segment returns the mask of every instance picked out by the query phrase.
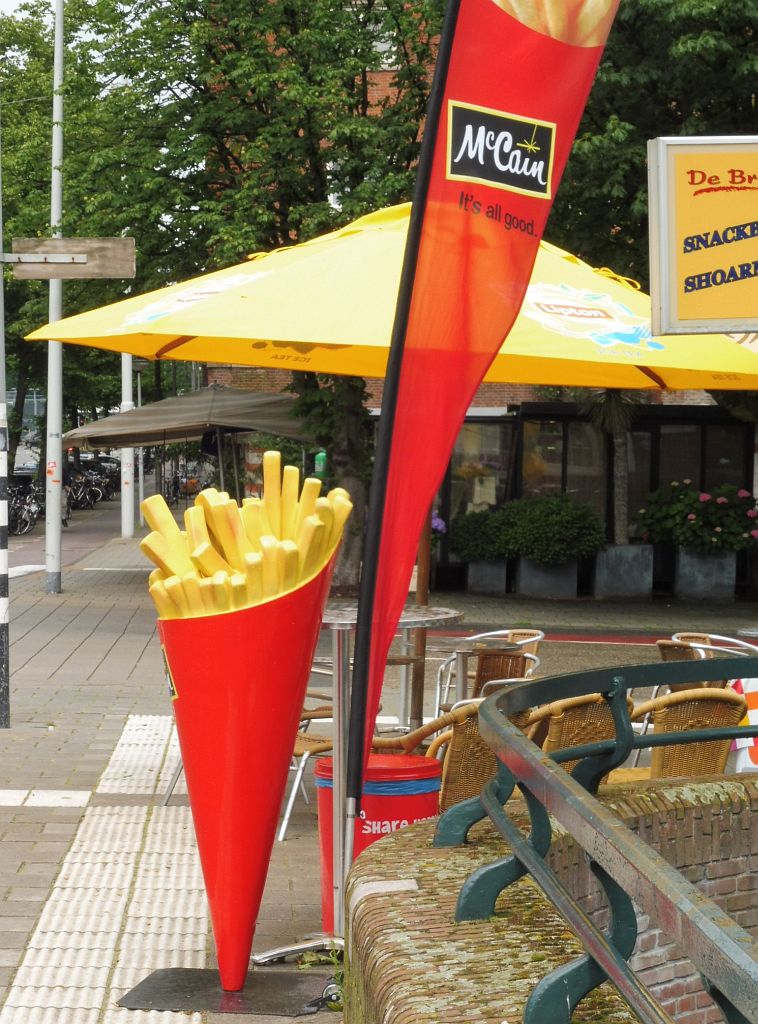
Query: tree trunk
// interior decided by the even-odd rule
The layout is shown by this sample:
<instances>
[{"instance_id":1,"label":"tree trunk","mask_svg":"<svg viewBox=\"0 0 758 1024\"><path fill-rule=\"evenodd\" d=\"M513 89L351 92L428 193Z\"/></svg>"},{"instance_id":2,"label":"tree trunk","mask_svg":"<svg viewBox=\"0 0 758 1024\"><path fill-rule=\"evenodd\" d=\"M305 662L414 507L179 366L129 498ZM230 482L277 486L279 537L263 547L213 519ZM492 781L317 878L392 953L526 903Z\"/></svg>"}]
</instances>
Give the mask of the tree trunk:
<instances>
[{"instance_id":1,"label":"tree trunk","mask_svg":"<svg viewBox=\"0 0 758 1024\"><path fill-rule=\"evenodd\" d=\"M613 448L614 452L613 465L614 509L614 543L618 545L629 543L628 486L628 450L629 434L625 431L615 431L613 435Z\"/></svg>"},{"instance_id":2,"label":"tree trunk","mask_svg":"<svg viewBox=\"0 0 758 1024\"><path fill-rule=\"evenodd\" d=\"M334 411L336 422L342 423L342 429L335 432L329 453L333 474L339 485L345 487L351 497L353 509L345 531L342 550L335 574L335 586L346 592L357 592L363 548L367 498L367 490L364 470L368 455L363 398L365 382L359 378L341 378L334 383Z\"/></svg>"}]
</instances>

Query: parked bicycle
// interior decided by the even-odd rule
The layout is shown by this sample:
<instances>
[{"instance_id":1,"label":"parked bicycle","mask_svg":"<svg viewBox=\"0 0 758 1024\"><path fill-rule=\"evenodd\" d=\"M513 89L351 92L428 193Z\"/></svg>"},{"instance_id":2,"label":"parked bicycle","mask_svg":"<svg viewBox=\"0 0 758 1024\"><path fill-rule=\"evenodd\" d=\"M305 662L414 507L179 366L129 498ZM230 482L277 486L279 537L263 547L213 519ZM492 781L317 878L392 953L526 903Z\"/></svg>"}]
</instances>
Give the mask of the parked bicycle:
<instances>
[{"instance_id":1,"label":"parked bicycle","mask_svg":"<svg viewBox=\"0 0 758 1024\"><path fill-rule=\"evenodd\" d=\"M18 536L27 534L34 528L41 512L42 508L35 494L29 487L13 487L9 489L8 510L8 528L9 534Z\"/></svg>"}]
</instances>

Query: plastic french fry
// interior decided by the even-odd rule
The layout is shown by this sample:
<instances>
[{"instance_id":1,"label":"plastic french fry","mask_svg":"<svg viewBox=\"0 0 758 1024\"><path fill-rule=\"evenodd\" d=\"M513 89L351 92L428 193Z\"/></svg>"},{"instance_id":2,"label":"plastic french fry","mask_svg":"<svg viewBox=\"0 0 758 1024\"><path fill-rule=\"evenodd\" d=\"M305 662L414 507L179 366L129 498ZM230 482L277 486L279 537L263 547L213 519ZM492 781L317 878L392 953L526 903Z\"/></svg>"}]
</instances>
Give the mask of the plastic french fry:
<instances>
[{"instance_id":1,"label":"plastic french fry","mask_svg":"<svg viewBox=\"0 0 758 1024\"><path fill-rule=\"evenodd\" d=\"M304 520L297 542L299 553L299 566L298 570L300 579L306 579L314 573L320 564L325 528L323 523L317 515L313 514Z\"/></svg>"},{"instance_id":2,"label":"plastic french fry","mask_svg":"<svg viewBox=\"0 0 758 1024\"><path fill-rule=\"evenodd\" d=\"M149 593L155 604L158 614L161 619L171 619L179 617L179 612L176 606L167 593L164 582L159 581L152 584L149 588Z\"/></svg>"},{"instance_id":3,"label":"plastic french fry","mask_svg":"<svg viewBox=\"0 0 758 1024\"><path fill-rule=\"evenodd\" d=\"M246 574L240 573L235 573L230 577L232 607L236 609L247 607L247 581Z\"/></svg>"},{"instance_id":4,"label":"plastic french fry","mask_svg":"<svg viewBox=\"0 0 758 1024\"><path fill-rule=\"evenodd\" d=\"M315 512L315 503L320 494L321 488L321 481L314 477L309 477L304 480L297 511L295 525L293 535L293 539L297 539L304 520Z\"/></svg>"},{"instance_id":5,"label":"plastic french fry","mask_svg":"<svg viewBox=\"0 0 758 1024\"><path fill-rule=\"evenodd\" d=\"M271 529L272 535L278 539L281 535L281 457L278 451L266 451L263 456L264 506Z\"/></svg>"},{"instance_id":6,"label":"plastic french fry","mask_svg":"<svg viewBox=\"0 0 758 1024\"><path fill-rule=\"evenodd\" d=\"M295 536L295 532L298 504L299 480L299 470L294 466L287 465L282 470L280 539L291 539Z\"/></svg>"},{"instance_id":7,"label":"plastic french fry","mask_svg":"<svg viewBox=\"0 0 758 1024\"><path fill-rule=\"evenodd\" d=\"M232 530L226 510L227 502L212 505L206 515L213 531L214 537L224 558L236 571L244 570L244 558L237 548L236 539Z\"/></svg>"},{"instance_id":8,"label":"plastic french fry","mask_svg":"<svg viewBox=\"0 0 758 1024\"><path fill-rule=\"evenodd\" d=\"M179 534L175 541L170 541L161 533L153 531L140 541L140 548L161 570L167 578L174 575L181 576L195 571L186 548L186 544Z\"/></svg>"},{"instance_id":9,"label":"plastic french fry","mask_svg":"<svg viewBox=\"0 0 758 1024\"><path fill-rule=\"evenodd\" d=\"M201 593L199 577L195 574L191 575L187 574L182 580L182 586L189 611L188 615L195 616L206 614L206 607Z\"/></svg>"},{"instance_id":10,"label":"plastic french fry","mask_svg":"<svg viewBox=\"0 0 758 1024\"><path fill-rule=\"evenodd\" d=\"M229 575L234 571L232 567L218 552L211 542L208 541L192 551L191 558L194 567L200 571L205 577L212 577L219 571L224 572Z\"/></svg>"},{"instance_id":11,"label":"plastic french fry","mask_svg":"<svg viewBox=\"0 0 758 1024\"><path fill-rule=\"evenodd\" d=\"M244 500L240 513L248 539L254 551L260 551L260 537L272 533L261 499L255 498Z\"/></svg>"},{"instance_id":12,"label":"plastic french fry","mask_svg":"<svg viewBox=\"0 0 758 1024\"><path fill-rule=\"evenodd\" d=\"M341 496L349 501L351 496L349 494L344 488L338 487L329 490L327 497L331 500L337 496Z\"/></svg>"},{"instance_id":13,"label":"plastic french fry","mask_svg":"<svg viewBox=\"0 0 758 1024\"><path fill-rule=\"evenodd\" d=\"M324 542L323 540L324 549L328 548L328 541L331 535L334 519L333 507L330 501L326 498L319 498L316 502L316 506L315 513L324 524L325 529L324 534Z\"/></svg>"},{"instance_id":14,"label":"plastic french fry","mask_svg":"<svg viewBox=\"0 0 758 1024\"><path fill-rule=\"evenodd\" d=\"M205 614L215 614L217 610L216 608L214 594L214 583L212 577L203 577L199 579L199 588L205 611Z\"/></svg>"},{"instance_id":15,"label":"plastic french fry","mask_svg":"<svg viewBox=\"0 0 758 1024\"><path fill-rule=\"evenodd\" d=\"M296 542L287 539L280 542L279 546L282 578L282 590L289 590L297 586L298 578L299 552Z\"/></svg>"},{"instance_id":16,"label":"plastic french fry","mask_svg":"<svg viewBox=\"0 0 758 1024\"><path fill-rule=\"evenodd\" d=\"M260 602L263 597L263 581L262 577L263 565L263 556L259 551L245 556L248 604L252 605Z\"/></svg>"},{"instance_id":17,"label":"plastic french fry","mask_svg":"<svg viewBox=\"0 0 758 1024\"><path fill-rule=\"evenodd\" d=\"M161 533L170 543L179 539L180 529L162 495L156 494L144 499L139 506L151 530Z\"/></svg>"},{"instance_id":18,"label":"plastic french fry","mask_svg":"<svg viewBox=\"0 0 758 1024\"><path fill-rule=\"evenodd\" d=\"M328 551L331 551L339 542L342 536L345 524L351 513L353 506L351 502L338 494L332 502L333 516L333 521L330 535L326 546Z\"/></svg>"},{"instance_id":19,"label":"plastic french fry","mask_svg":"<svg viewBox=\"0 0 758 1024\"><path fill-rule=\"evenodd\" d=\"M253 553L255 549L249 540L236 501L230 499L223 507L231 535L234 541L234 546L238 561L236 568L243 573L245 568L244 559L246 554Z\"/></svg>"},{"instance_id":20,"label":"plastic french fry","mask_svg":"<svg viewBox=\"0 0 758 1024\"><path fill-rule=\"evenodd\" d=\"M216 541L210 510L216 504L223 500L216 488L205 488L196 495L195 501L195 505L201 508L204 514L207 530Z\"/></svg>"},{"instance_id":21,"label":"plastic french fry","mask_svg":"<svg viewBox=\"0 0 758 1024\"><path fill-rule=\"evenodd\" d=\"M219 571L212 577L214 601L217 612L225 612L231 610L232 604L231 586L230 577L226 572Z\"/></svg>"},{"instance_id":22,"label":"plastic french fry","mask_svg":"<svg viewBox=\"0 0 758 1024\"><path fill-rule=\"evenodd\" d=\"M203 506L199 505L194 505L186 509L184 513L184 521L186 530L188 537L188 546L190 551L192 551L202 544L211 542L206 521L205 512Z\"/></svg>"},{"instance_id":23,"label":"plastic french fry","mask_svg":"<svg viewBox=\"0 0 758 1024\"><path fill-rule=\"evenodd\" d=\"M261 537L262 571L262 587L264 599L275 596L281 589L281 568L279 550L279 541L273 536L269 535Z\"/></svg>"},{"instance_id":24,"label":"plastic french fry","mask_svg":"<svg viewBox=\"0 0 758 1024\"><path fill-rule=\"evenodd\" d=\"M182 580L177 576L172 576L166 580L164 585L167 594L176 606L179 615L183 617L190 615L190 610L182 584Z\"/></svg>"},{"instance_id":25,"label":"plastic french fry","mask_svg":"<svg viewBox=\"0 0 758 1024\"><path fill-rule=\"evenodd\" d=\"M165 582L165 575L160 568L156 568L150 572L148 579L148 589L157 582Z\"/></svg>"}]
</instances>

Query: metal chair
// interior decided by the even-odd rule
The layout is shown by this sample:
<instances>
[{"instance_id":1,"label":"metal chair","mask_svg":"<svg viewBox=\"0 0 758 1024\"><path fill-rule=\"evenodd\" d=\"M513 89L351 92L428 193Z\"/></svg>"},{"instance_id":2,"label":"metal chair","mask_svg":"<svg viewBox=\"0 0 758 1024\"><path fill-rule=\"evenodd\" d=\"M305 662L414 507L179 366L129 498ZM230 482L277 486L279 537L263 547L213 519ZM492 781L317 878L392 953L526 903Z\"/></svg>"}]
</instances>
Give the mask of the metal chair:
<instances>
[{"instance_id":1,"label":"metal chair","mask_svg":"<svg viewBox=\"0 0 758 1024\"><path fill-rule=\"evenodd\" d=\"M500 640L512 646L517 644L520 651L507 653L514 654L524 653L527 657L529 663L526 675L531 675L539 666L540 662L537 652L540 642L544 637L544 632L536 629L507 629L479 634L464 638L467 643L473 643L476 647L481 640L481 650L489 649L497 650L496 641ZM453 704L449 700L450 689L454 684L457 655L454 651L439 665L436 678L435 707L438 714L450 708ZM477 696L476 687L476 674L479 670L479 660L472 679L474 686L471 696ZM500 671L499 676L517 677L519 672ZM493 641L490 645L485 641Z\"/></svg>"}]
</instances>

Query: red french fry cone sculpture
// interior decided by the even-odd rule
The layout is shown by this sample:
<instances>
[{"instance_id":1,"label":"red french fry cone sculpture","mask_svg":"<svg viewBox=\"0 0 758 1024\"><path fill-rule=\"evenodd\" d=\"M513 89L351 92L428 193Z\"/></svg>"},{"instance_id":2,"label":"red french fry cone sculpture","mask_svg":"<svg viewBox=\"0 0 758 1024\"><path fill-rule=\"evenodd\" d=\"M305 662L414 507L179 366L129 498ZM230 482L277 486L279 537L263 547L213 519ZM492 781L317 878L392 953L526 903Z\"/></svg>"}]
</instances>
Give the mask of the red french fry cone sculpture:
<instances>
[{"instance_id":1,"label":"red french fry cone sculpture","mask_svg":"<svg viewBox=\"0 0 758 1024\"><path fill-rule=\"evenodd\" d=\"M159 631L171 679L174 712L214 934L222 989L237 992L244 987L258 914L306 688L335 560L334 556L321 571L302 586L264 603L227 613L191 618L159 619Z\"/></svg>"}]
</instances>

